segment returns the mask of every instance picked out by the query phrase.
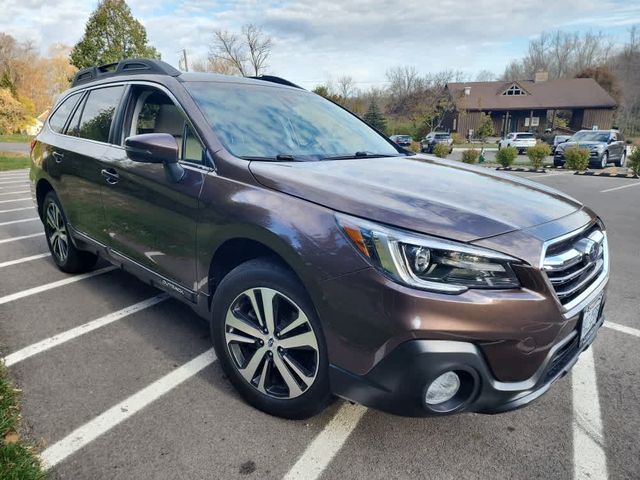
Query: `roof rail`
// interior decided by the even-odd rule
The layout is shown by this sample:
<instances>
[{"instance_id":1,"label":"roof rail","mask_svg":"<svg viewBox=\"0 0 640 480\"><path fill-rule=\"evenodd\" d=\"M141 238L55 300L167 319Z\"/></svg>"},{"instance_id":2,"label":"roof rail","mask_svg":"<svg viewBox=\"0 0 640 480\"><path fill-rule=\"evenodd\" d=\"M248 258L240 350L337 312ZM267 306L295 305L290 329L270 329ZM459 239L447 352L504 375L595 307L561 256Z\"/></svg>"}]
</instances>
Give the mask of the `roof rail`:
<instances>
[{"instance_id":1,"label":"roof rail","mask_svg":"<svg viewBox=\"0 0 640 480\"><path fill-rule=\"evenodd\" d=\"M72 87L100 79L114 76L136 74L156 74L167 75L175 77L181 74L181 72L165 62L158 60L139 58L122 60L114 63L90 67L81 70L76 73L72 83Z\"/></svg>"},{"instance_id":2,"label":"roof rail","mask_svg":"<svg viewBox=\"0 0 640 480\"><path fill-rule=\"evenodd\" d=\"M262 75L260 76L252 76L247 78L249 78L275 83L296 88L303 89L303 88L283 78L275 76L267 75Z\"/></svg>"}]
</instances>

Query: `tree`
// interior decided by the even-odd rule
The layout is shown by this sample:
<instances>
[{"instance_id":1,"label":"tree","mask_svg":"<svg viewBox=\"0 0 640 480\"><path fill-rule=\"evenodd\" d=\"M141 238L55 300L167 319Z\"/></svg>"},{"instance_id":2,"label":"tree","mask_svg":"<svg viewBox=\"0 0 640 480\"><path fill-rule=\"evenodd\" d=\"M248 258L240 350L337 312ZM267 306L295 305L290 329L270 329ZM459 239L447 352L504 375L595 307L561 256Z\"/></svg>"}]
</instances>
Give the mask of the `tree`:
<instances>
[{"instance_id":1,"label":"tree","mask_svg":"<svg viewBox=\"0 0 640 480\"><path fill-rule=\"evenodd\" d=\"M214 39L209 52L209 64L223 66L230 69L232 74L247 76L251 75L258 76L264 74L267 68L267 61L272 49L273 43L271 38L263 32L262 28L253 24L247 24L242 27L241 34L224 30L214 30Z\"/></svg>"},{"instance_id":2,"label":"tree","mask_svg":"<svg viewBox=\"0 0 640 480\"><path fill-rule=\"evenodd\" d=\"M493 72L489 70L483 69L484 70L480 70L476 76L475 81L478 82L487 82L496 80L496 76Z\"/></svg>"},{"instance_id":3,"label":"tree","mask_svg":"<svg viewBox=\"0 0 640 480\"><path fill-rule=\"evenodd\" d=\"M490 136L494 134L494 124L491 116L481 112L478 127L475 132L476 136L483 142Z\"/></svg>"},{"instance_id":4,"label":"tree","mask_svg":"<svg viewBox=\"0 0 640 480\"><path fill-rule=\"evenodd\" d=\"M352 76L344 75L337 78L336 82L338 91L338 96L342 98L343 102L345 102L349 99L356 94L355 82Z\"/></svg>"},{"instance_id":5,"label":"tree","mask_svg":"<svg viewBox=\"0 0 640 480\"><path fill-rule=\"evenodd\" d=\"M191 63L191 70L195 72L205 72L216 73L226 75L232 75L236 72L234 65L227 61L222 59L215 58L202 59L197 59Z\"/></svg>"},{"instance_id":6,"label":"tree","mask_svg":"<svg viewBox=\"0 0 640 480\"><path fill-rule=\"evenodd\" d=\"M83 37L73 48L70 55L71 63L78 68L84 68L92 66L117 62L123 59L139 57L159 59L160 55L155 48L148 44L146 30L142 24L134 18L128 6L124 0L102 0L87 22Z\"/></svg>"},{"instance_id":7,"label":"tree","mask_svg":"<svg viewBox=\"0 0 640 480\"><path fill-rule=\"evenodd\" d=\"M620 99L620 88L616 77L607 66L600 66L587 68L577 73L575 78L592 78L618 102Z\"/></svg>"},{"instance_id":8,"label":"tree","mask_svg":"<svg viewBox=\"0 0 640 480\"><path fill-rule=\"evenodd\" d=\"M10 134L19 131L28 121L28 116L25 106L14 97L9 89L5 88L0 88L0 134Z\"/></svg>"},{"instance_id":9,"label":"tree","mask_svg":"<svg viewBox=\"0 0 640 480\"><path fill-rule=\"evenodd\" d=\"M364 120L378 130L384 132L386 128L387 123L385 117L381 113L379 109L375 98L372 98L367 111L364 116Z\"/></svg>"}]
</instances>

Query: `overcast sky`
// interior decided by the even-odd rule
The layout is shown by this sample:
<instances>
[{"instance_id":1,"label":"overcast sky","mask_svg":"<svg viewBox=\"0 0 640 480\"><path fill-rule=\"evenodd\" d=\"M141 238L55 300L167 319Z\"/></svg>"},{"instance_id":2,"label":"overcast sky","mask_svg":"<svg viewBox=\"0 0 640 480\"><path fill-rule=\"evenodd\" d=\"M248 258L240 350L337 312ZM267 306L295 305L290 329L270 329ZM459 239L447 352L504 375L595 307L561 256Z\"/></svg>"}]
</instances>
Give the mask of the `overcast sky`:
<instances>
[{"instance_id":1,"label":"overcast sky","mask_svg":"<svg viewBox=\"0 0 640 480\"><path fill-rule=\"evenodd\" d=\"M129 0L132 12L146 27L150 41L161 53L164 60L176 65L182 48L186 49L190 58L205 57L215 28L239 30L244 23L252 22L261 25L274 41L269 71L309 88L343 74L352 75L358 82L358 87L384 86L386 68L398 65L412 65L424 73L450 69L467 71L472 77L480 70L487 69L500 74L509 61L524 54L529 40L544 30L591 31L607 33L617 43L624 43L631 25L640 23L640 0L592 0L519 0L513 1L485 0L469 1L433 0L300 0L296 1L258 0L221 1L211 0ZM48 0L0 0L1 29L21 40L32 40L44 53L51 43L60 42L72 45L82 37L85 22L98 1Z\"/></svg>"}]
</instances>

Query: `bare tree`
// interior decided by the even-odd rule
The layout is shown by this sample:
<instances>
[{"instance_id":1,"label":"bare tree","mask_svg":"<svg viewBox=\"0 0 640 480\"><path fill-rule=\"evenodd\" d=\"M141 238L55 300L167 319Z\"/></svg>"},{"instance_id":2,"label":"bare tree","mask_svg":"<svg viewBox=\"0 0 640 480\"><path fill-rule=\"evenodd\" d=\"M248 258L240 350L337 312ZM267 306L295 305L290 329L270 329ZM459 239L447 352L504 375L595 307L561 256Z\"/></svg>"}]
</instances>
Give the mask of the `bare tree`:
<instances>
[{"instance_id":1,"label":"bare tree","mask_svg":"<svg viewBox=\"0 0 640 480\"><path fill-rule=\"evenodd\" d=\"M344 75L339 77L338 77L336 81L338 94L342 99L346 100L352 97L356 92L355 82L352 76Z\"/></svg>"},{"instance_id":2,"label":"bare tree","mask_svg":"<svg viewBox=\"0 0 640 480\"><path fill-rule=\"evenodd\" d=\"M264 73L267 67L267 61L272 49L272 39L263 32L262 28L253 24L244 25L240 34L224 30L214 30L214 41L210 48L208 59L208 66L202 68L215 68L223 71L219 73L230 73L245 76L253 75L258 76ZM229 65L231 72L227 72Z\"/></svg>"},{"instance_id":3,"label":"bare tree","mask_svg":"<svg viewBox=\"0 0 640 480\"><path fill-rule=\"evenodd\" d=\"M225 59L223 59L212 57L205 59L198 59L191 61L191 70L195 72L207 72L228 75L232 75L237 74L237 70L234 64Z\"/></svg>"},{"instance_id":4,"label":"bare tree","mask_svg":"<svg viewBox=\"0 0 640 480\"><path fill-rule=\"evenodd\" d=\"M475 78L475 81L480 82L487 82L496 80L496 74L489 70L483 69L478 72Z\"/></svg>"}]
</instances>

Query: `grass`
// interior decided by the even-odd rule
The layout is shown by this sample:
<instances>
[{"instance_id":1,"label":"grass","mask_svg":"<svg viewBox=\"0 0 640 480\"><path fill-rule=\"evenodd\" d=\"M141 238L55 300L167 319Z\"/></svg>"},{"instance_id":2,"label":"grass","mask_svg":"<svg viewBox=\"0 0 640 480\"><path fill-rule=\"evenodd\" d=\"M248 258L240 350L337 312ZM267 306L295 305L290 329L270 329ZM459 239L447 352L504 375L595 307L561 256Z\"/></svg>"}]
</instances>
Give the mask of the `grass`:
<instances>
[{"instance_id":1,"label":"grass","mask_svg":"<svg viewBox=\"0 0 640 480\"><path fill-rule=\"evenodd\" d=\"M6 152L0 151L0 171L14 170L28 168L30 164L30 160L29 157L23 154L12 152Z\"/></svg>"},{"instance_id":2,"label":"grass","mask_svg":"<svg viewBox=\"0 0 640 480\"><path fill-rule=\"evenodd\" d=\"M479 150L482 148L497 148L498 145L495 143L483 143L485 144L477 143L462 143L460 144L454 144L453 147L456 148L474 148Z\"/></svg>"},{"instance_id":3,"label":"grass","mask_svg":"<svg viewBox=\"0 0 640 480\"><path fill-rule=\"evenodd\" d=\"M4 480L26 480L43 479L44 475L41 465L31 446L23 441L17 433L20 420L20 416L17 403L17 393L7 376L7 372L4 365L0 363L0 478Z\"/></svg>"},{"instance_id":4,"label":"grass","mask_svg":"<svg viewBox=\"0 0 640 480\"><path fill-rule=\"evenodd\" d=\"M33 137L28 135L20 134L9 134L7 135L0 135L0 143L6 142L19 143L29 143Z\"/></svg>"}]
</instances>

